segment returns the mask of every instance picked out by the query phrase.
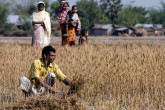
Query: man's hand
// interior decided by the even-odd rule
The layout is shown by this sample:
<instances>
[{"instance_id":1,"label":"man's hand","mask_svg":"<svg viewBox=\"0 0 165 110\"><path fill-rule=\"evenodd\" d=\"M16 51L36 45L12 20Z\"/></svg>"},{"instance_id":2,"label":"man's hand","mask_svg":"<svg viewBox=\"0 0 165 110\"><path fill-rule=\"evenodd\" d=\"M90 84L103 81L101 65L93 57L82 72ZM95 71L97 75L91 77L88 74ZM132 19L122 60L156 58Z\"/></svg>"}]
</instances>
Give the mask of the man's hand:
<instances>
[{"instance_id":1,"label":"man's hand","mask_svg":"<svg viewBox=\"0 0 165 110\"><path fill-rule=\"evenodd\" d=\"M69 95L73 94L77 92L77 87L73 85L71 85L69 90L67 94Z\"/></svg>"},{"instance_id":2,"label":"man's hand","mask_svg":"<svg viewBox=\"0 0 165 110\"><path fill-rule=\"evenodd\" d=\"M72 94L77 92L78 87L77 87L73 84L71 84L71 81L67 78L66 77L63 81L64 84L70 86L70 88L68 92L68 95Z\"/></svg>"},{"instance_id":3,"label":"man's hand","mask_svg":"<svg viewBox=\"0 0 165 110\"><path fill-rule=\"evenodd\" d=\"M49 92L55 94L55 92L53 88L45 83L39 78L35 78L35 81L37 84L42 86L49 90Z\"/></svg>"},{"instance_id":4,"label":"man's hand","mask_svg":"<svg viewBox=\"0 0 165 110\"><path fill-rule=\"evenodd\" d=\"M53 88L49 86L48 89L50 93L55 94L55 92Z\"/></svg>"},{"instance_id":5,"label":"man's hand","mask_svg":"<svg viewBox=\"0 0 165 110\"><path fill-rule=\"evenodd\" d=\"M71 81L67 78L66 77L63 81L64 84L70 86L71 86Z\"/></svg>"}]
</instances>

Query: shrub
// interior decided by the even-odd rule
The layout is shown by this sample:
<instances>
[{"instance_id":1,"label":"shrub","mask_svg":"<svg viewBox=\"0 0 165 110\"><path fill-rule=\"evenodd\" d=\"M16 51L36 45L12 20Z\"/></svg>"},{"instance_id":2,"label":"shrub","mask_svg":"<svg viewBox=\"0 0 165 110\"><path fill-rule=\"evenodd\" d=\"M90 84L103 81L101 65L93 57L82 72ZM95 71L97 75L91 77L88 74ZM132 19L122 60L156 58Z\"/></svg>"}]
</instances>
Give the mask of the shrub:
<instances>
[{"instance_id":1,"label":"shrub","mask_svg":"<svg viewBox=\"0 0 165 110\"><path fill-rule=\"evenodd\" d=\"M18 30L14 32L13 35L16 36L27 36L27 32L23 30Z\"/></svg>"},{"instance_id":2,"label":"shrub","mask_svg":"<svg viewBox=\"0 0 165 110\"><path fill-rule=\"evenodd\" d=\"M52 35L55 35L56 37L60 37L60 30L56 30L52 32Z\"/></svg>"}]
</instances>

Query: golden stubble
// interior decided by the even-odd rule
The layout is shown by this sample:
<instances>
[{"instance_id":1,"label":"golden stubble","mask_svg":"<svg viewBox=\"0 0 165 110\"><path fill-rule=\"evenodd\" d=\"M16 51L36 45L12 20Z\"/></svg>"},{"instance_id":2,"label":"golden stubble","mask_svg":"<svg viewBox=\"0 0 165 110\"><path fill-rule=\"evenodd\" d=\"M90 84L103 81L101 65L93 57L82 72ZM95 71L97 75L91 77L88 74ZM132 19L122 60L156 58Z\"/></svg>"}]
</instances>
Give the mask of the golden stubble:
<instances>
[{"instance_id":1,"label":"golden stubble","mask_svg":"<svg viewBox=\"0 0 165 110\"><path fill-rule=\"evenodd\" d=\"M68 96L66 95L69 88L62 83L57 80L54 87L57 92L53 97L51 94L51 97L60 98L61 93L64 93L66 99L70 97L77 97L79 101L85 109L107 110L112 109L165 109L165 84L164 86L165 77L164 73L165 67L165 46L158 45L136 44L114 44L110 45L102 44L100 45L88 45L72 47L63 47L55 45L53 46L57 49L56 56L57 54L55 61L56 63L67 77L71 79L73 84L78 88L72 96ZM40 58L42 49L38 47L31 47L30 45L12 44L0 44L0 72L1 70L0 79L0 93L1 100L0 105L3 106L13 105L20 102L22 100L27 100L28 98L25 99L21 91L18 87L19 78L22 76L26 76L28 77L31 64L34 60Z\"/></svg>"}]
</instances>

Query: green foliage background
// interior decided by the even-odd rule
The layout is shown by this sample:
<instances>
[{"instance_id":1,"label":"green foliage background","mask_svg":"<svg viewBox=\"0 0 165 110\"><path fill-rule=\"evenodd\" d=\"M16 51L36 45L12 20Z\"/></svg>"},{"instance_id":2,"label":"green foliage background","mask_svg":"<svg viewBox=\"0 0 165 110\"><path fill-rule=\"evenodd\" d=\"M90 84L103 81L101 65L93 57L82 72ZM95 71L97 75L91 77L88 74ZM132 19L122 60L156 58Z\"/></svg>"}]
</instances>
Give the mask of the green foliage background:
<instances>
[{"instance_id":1,"label":"green foliage background","mask_svg":"<svg viewBox=\"0 0 165 110\"><path fill-rule=\"evenodd\" d=\"M165 27L165 3L161 2L162 7L158 9L146 9L142 7L124 6L121 4L121 0L101 0L98 2L94 0L80 0L75 3L78 7L78 14L82 24L82 28L88 28L94 24L116 24L126 26L133 26L138 23L142 23L163 24ZM20 16L19 21L19 22L23 24L22 28L21 29L26 32L30 32L32 28L31 23L31 16L34 11L37 11L37 6L36 8L37 1L31 0L22 1L21 4L19 2L18 4L12 1L14 1L15 0L10 0L13 2L3 2L5 1L0 0L0 33L2 34L5 29L10 30L12 26L12 24L7 23L7 16L10 14L15 14ZM51 2L48 0L44 0L44 1L46 5L46 10L51 13L50 14L51 16L52 26L54 26L53 24L57 19L57 14L59 13L59 9L60 3L63 0L56 0L55 2ZM59 36L59 29L60 28L56 27L53 33L57 36Z\"/></svg>"}]
</instances>

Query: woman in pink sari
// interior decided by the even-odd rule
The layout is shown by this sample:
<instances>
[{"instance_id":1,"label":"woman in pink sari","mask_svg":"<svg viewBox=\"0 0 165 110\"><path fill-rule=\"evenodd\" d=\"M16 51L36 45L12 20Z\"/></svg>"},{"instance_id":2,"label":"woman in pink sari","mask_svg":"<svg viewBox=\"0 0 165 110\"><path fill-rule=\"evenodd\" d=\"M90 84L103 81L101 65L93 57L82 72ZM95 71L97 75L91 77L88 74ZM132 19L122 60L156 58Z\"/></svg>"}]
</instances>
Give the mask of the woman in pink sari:
<instances>
[{"instance_id":1,"label":"woman in pink sari","mask_svg":"<svg viewBox=\"0 0 165 110\"><path fill-rule=\"evenodd\" d=\"M67 1L62 1L60 5L60 11L57 18L58 18L58 21L60 26L62 37L62 44L63 46L66 45L74 46L75 45L76 37L75 27L71 24L73 24L78 21L74 21L68 22L69 21L70 13L69 9L69 5Z\"/></svg>"},{"instance_id":2,"label":"woman in pink sari","mask_svg":"<svg viewBox=\"0 0 165 110\"><path fill-rule=\"evenodd\" d=\"M33 13L32 18L33 31L32 42L32 46L37 45L41 47L45 47L45 46L49 45L50 41L51 29L50 19L50 15L49 13L45 11L45 3L41 1L38 4L38 11Z\"/></svg>"}]
</instances>

